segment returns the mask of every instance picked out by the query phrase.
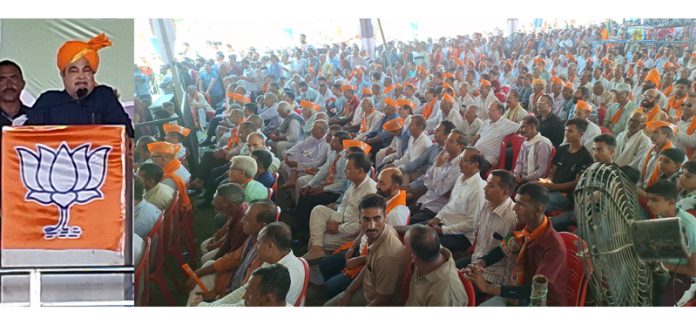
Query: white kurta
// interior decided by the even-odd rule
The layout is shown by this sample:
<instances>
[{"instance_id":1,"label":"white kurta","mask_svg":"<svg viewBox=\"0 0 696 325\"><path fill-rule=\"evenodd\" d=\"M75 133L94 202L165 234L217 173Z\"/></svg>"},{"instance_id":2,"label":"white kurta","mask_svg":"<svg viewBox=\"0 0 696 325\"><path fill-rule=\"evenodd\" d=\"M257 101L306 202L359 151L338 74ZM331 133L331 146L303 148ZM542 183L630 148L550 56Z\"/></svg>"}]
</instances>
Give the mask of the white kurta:
<instances>
[{"instance_id":1,"label":"white kurta","mask_svg":"<svg viewBox=\"0 0 696 325\"><path fill-rule=\"evenodd\" d=\"M481 127L480 136L479 140L473 146L480 150L486 160L494 166L497 165L500 154L500 148L503 138L508 135L515 132L519 129L520 125L501 116L497 121L492 123L488 120L484 122Z\"/></svg>"}]
</instances>

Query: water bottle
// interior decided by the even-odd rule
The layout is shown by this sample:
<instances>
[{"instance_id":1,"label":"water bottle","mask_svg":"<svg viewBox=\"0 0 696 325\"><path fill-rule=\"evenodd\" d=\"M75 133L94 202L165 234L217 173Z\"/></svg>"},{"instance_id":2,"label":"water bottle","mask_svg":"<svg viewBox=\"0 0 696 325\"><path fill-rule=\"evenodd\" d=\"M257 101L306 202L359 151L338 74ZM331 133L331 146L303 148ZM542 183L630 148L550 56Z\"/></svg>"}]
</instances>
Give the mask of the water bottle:
<instances>
[{"instance_id":1,"label":"water bottle","mask_svg":"<svg viewBox=\"0 0 696 325\"><path fill-rule=\"evenodd\" d=\"M529 306L546 306L547 297L548 289L548 282L547 278L543 275L535 275L532 280L532 287Z\"/></svg>"}]
</instances>

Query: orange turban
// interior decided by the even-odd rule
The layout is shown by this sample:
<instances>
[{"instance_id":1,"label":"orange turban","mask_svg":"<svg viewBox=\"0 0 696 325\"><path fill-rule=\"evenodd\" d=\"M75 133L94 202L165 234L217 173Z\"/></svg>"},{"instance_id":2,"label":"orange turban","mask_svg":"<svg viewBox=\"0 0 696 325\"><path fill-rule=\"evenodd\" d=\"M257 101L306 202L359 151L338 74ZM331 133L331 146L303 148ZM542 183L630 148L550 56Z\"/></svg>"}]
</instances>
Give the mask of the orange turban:
<instances>
[{"instance_id":1,"label":"orange turban","mask_svg":"<svg viewBox=\"0 0 696 325\"><path fill-rule=\"evenodd\" d=\"M483 79L480 82L480 87L490 87L491 85L490 81Z\"/></svg>"},{"instance_id":2,"label":"orange turban","mask_svg":"<svg viewBox=\"0 0 696 325\"><path fill-rule=\"evenodd\" d=\"M569 81L565 83L564 87L566 88L573 89L574 87L574 85Z\"/></svg>"},{"instance_id":3,"label":"orange turban","mask_svg":"<svg viewBox=\"0 0 696 325\"><path fill-rule=\"evenodd\" d=\"M401 99L397 100L397 105L400 107L405 106L409 106L414 109L416 108L412 102L406 99Z\"/></svg>"},{"instance_id":4,"label":"orange turban","mask_svg":"<svg viewBox=\"0 0 696 325\"><path fill-rule=\"evenodd\" d=\"M389 106L397 107L398 105L397 101L391 98L386 98L385 100L385 104Z\"/></svg>"},{"instance_id":5,"label":"orange turban","mask_svg":"<svg viewBox=\"0 0 696 325\"><path fill-rule=\"evenodd\" d=\"M665 61L663 68L666 69L670 68L674 68L676 66L671 62L667 61L666 63Z\"/></svg>"},{"instance_id":6,"label":"orange turban","mask_svg":"<svg viewBox=\"0 0 696 325\"><path fill-rule=\"evenodd\" d=\"M90 67L95 74L99 66L99 62L100 60L97 51L101 49L112 45L111 41L107 38L105 34L101 33L87 42L77 41L68 41L63 44L58 51L57 56L57 65L60 71L64 71L67 66L83 58L87 60Z\"/></svg>"},{"instance_id":7,"label":"orange turban","mask_svg":"<svg viewBox=\"0 0 696 325\"><path fill-rule=\"evenodd\" d=\"M356 89L353 86L349 85L343 85L341 88L342 91L346 91L351 90L349 91L353 91Z\"/></svg>"},{"instance_id":8,"label":"orange turban","mask_svg":"<svg viewBox=\"0 0 696 325\"><path fill-rule=\"evenodd\" d=\"M179 150L181 146L179 145L181 144L174 144L166 142L155 142L147 145L148 150L152 153L156 153L172 155L176 154Z\"/></svg>"},{"instance_id":9,"label":"orange turban","mask_svg":"<svg viewBox=\"0 0 696 325\"><path fill-rule=\"evenodd\" d=\"M371 148L369 145L361 141L349 139L347 140L343 140L343 146L344 148L357 147L361 149L367 154L370 152Z\"/></svg>"},{"instance_id":10,"label":"orange turban","mask_svg":"<svg viewBox=\"0 0 696 325\"><path fill-rule=\"evenodd\" d=\"M191 131L190 129L180 126L173 124L163 124L163 129L165 133L168 133L173 132L178 133L184 136L185 137L189 135Z\"/></svg>"},{"instance_id":11,"label":"orange turban","mask_svg":"<svg viewBox=\"0 0 696 325\"><path fill-rule=\"evenodd\" d=\"M362 94L365 95L373 95L372 91L371 90L367 88L363 88L362 90Z\"/></svg>"},{"instance_id":12,"label":"orange turban","mask_svg":"<svg viewBox=\"0 0 696 325\"><path fill-rule=\"evenodd\" d=\"M657 87L659 90L661 87L661 85L659 73L657 69L653 68L648 73L645 78L646 81L650 81L654 83Z\"/></svg>"},{"instance_id":13,"label":"orange turban","mask_svg":"<svg viewBox=\"0 0 696 325\"><path fill-rule=\"evenodd\" d=\"M576 104L576 110L582 110L590 112L592 111L592 108L586 101L578 100Z\"/></svg>"},{"instance_id":14,"label":"orange turban","mask_svg":"<svg viewBox=\"0 0 696 325\"><path fill-rule=\"evenodd\" d=\"M454 98L450 95L446 93L443 96L442 101L445 101L450 103L454 103Z\"/></svg>"},{"instance_id":15,"label":"orange turban","mask_svg":"<svg viewBox=\"0 0 696 325\"><path fill-rule=\"evenodd\" d=\"M391 120L390 120L384 124L383 129L386 131L391 132L398 131L402 129L404 124L404 120L401 118L396 118Z\"/></svg>"},{"instance_id":16,"label":"orange turban","mask_svg":"<svg viewBox=\"0 0 696 325\"><path fill-rule=\"evenodd\" d=\"M556 76L553 76L552 79L552 84L559 84L563 85L563 80Z\"/></svg>"},{"instance_id":17,"label":"orange turban","mask_svg":"<svg viewBox=\"0 0 696 325\"><path fill-rule=\"evenodd\" d=\"M251 99L245 96L232 92L228 92L227 94L228 98L232 99L234 101L244 104L250 103L251 101Z\"/></svg>"},{"instance_id":18,"label":"orange turban","mask_svg":"<svg viewBox=\"0 0 696 325\"><path fill-rule=\"evenodd\" d=\"M650 131L651 132L656 130L659 128L663 127L667 127L671 129L674 135L677 131L677 126L674 124L670 123L666 121L658 120L655 121L650 121L646 123L646 130Z\"/></svg>"}]
</instances>

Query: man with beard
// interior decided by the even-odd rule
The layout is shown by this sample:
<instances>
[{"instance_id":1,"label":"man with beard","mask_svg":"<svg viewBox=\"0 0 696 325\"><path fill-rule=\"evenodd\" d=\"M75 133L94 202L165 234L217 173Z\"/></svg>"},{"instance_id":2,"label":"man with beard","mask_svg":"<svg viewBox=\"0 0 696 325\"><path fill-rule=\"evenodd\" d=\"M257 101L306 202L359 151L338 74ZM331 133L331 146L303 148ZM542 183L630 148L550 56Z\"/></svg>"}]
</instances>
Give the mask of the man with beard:
<instances>
[{"instance_id":1,"label":"man with beard","mask_svg":"<svg viewBox=\"0 0 696 325\"><path fill-rule=\"evenodd\" d=\"M660 94L656 89L652 88L645 91L641 97L640 107L639 110L647 116L647 122L658 121L668 121L669 116L661 109L657 103L660 99Z\"/></svg>"},{"instance_id":2,"label":"man with beard","mask_svg":"<svg viewBox=\"0 0 696 325\"><path fill-rule=\"evenodd\" d=\"M128 135L132 138L134 134L132 123L118 99L113 88L103 85L98 85L94 78L100 63L97 51L111 45L111 41L103 33L86 42L76 41L69 41L64 43L59 50L57 56L57 63L65 89L61 91L48 91L40 95L28 116L27 125L71 125L102 124L124 125Z\"/></svg>"},{"instance_id":3,"label":"man with beard","mask_svg":"<svg viewBox=\"0 0 696 325\"><path fill-rule=\"evenodd\" d=\"M683 113L683 109L682 105L686 100L687 96L687 92L689 85L689 79L680 79L675 83L675 87L674 96L670 97L666 106L665 110L670 117L675 121L679 121Z\"/></svg>"},{"instance_id":4,"label":"man with beard","mask_svg":"<svg viewBox=\"0 0 696 325\"><path fill-rule=\"evenodd\" d=\"M382 196L375 194L369 194L362 198L358 207L361 229L367 238L369 249L366 256L366 265L352 282L347 289L328 301L324 306L383 306L394 305L398 301L399 287L408 259L405 249L393 227L385 223L385 213L387 205L385 200Z\"/></svg>"}]
</instances>

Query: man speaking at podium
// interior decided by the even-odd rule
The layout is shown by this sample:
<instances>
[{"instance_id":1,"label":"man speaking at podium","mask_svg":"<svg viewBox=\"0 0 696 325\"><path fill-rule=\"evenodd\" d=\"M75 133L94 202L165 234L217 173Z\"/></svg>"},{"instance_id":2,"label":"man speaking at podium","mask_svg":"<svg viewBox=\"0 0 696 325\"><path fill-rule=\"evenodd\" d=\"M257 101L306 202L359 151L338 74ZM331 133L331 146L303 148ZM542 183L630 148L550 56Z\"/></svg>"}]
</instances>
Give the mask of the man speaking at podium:
<instances>
[{"instance_id":1,"label":"man speaking at podium","mask_svg":"<svg viewBox=\"0 0 696 325\"><path fill-rule=\"evenodd\" d=\"M124 125L128 134L132 139L134 135L132 123L118 99L113 89L104 85L97 85L94 77L99 66L99 56L97 51L112 44L110 40L102 33L86 42L78 41L69 41L64 43L58 51L57 58L57 63L65 89L61 91L51 90L41 94L34 105L25 125L82 125L97 124Z\"/></svg>"}]
</instances>

